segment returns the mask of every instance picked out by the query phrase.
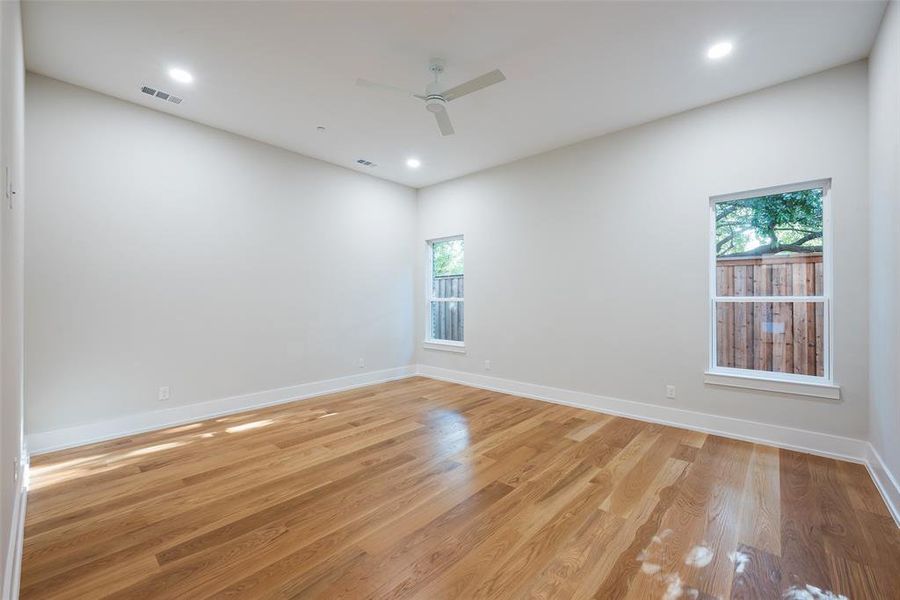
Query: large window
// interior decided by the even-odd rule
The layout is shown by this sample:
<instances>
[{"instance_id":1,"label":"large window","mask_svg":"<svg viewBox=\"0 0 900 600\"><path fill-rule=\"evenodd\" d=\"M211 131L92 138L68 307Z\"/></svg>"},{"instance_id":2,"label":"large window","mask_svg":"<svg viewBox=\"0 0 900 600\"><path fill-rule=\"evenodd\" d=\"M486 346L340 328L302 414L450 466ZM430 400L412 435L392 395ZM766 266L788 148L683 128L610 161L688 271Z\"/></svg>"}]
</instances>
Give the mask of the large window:
<instances>
[{"instance_id":1,"label":"large window","mask_svg":"<svg viewBox=\"0 0 900 600\"><path fill-rule=\"evenodd\" d=\"M831 293L828 218L829 183L825 181L711 199L713 233L711 271L711 337L710 368L713 373L742 375L804 383L829 383L831 379L829 306Z\"/></svg>"},{"instance_id":2,"label":"large window","mask_svg":"<svg viewBox=\"0 0 900 600\"><path fill-rule=\"evenodd\" d=\"M428 241L427 292L427 343L434 343L452 347L462 347L464 339L464 241L462 236L432 240Z\"/></svg>"}]
</instances>

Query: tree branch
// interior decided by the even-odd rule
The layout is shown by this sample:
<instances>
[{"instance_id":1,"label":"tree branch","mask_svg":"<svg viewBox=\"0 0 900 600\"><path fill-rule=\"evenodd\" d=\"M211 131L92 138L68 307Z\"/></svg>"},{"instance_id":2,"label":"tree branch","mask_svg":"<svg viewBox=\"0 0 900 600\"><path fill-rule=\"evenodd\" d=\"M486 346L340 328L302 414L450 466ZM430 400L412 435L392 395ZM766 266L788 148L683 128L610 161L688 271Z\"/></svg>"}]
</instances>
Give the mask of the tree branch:
<instances>
[{"instance_id":1,"label":"tree branch","mask_svg":"<svg viewBox=\"0 0 900 600\"><path fill-rule=\"evenodd\" d=\"M717 242L716 248L717 254L725 244L734 240L737 236L753 229L751 226L750 228L746 228L736 231L732 227L730 234L721 240Z\"/></svg>"},{"instance_id":2,"label":"tree branch","mask_svg":"<svg viewBox=\"0 0 900 600\"><path fill-rule=\"evenodd\" d=\"M810 234L816 237L822 237L822 231L816 231L803 229L793 228L776 228L775 231L788 231L802 233Z\"/></svg>"},{"instance_id":3,"label":"tree branch","mask_svg":"<svg viewBox=\"0 0 900 600\"><path fill-rule=\"evenodd\" d=\"M771 245L760 246L752 250L733 254L719 256L716 258L734 258L759 256L767 254L772 254L778 252L786 252L807 253L822 252L822 246L804 246L791 244L774 247Z\"/></svg>"},{"instance_id":4,"label":"tree branch","mask_svg":"<svg viewBox=\"0 0 900 600\"><path fill-rule=\"evenodd\" d=\"M799 246L805 243L813 240L822 237L822 232L812 232L807 235L791 243L792 246Z\"/></svg>"}]
</instances>

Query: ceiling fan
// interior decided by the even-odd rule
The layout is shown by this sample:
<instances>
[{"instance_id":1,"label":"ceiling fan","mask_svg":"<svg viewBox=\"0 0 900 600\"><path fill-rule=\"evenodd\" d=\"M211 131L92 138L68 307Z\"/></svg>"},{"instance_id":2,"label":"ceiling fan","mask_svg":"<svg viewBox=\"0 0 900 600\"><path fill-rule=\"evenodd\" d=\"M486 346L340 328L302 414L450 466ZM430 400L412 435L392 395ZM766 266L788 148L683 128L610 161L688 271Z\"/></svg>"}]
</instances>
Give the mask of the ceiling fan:
<instances>
[{"instance_id":1,"label":"ceiling fan","mask_svg":"<svg viewBox=\"0 0 900 600\"><path fill-rule=\"evenodd\" d=\"M492 71L451 88L441 91L440 77L444 71L445 63L440 59L431 59L428 69L434 76L434 80L426 86L425 94L419 94L397 87L373 82L363 79L357 79L356 83L358 86L390 91L413 97L424 101L426 109L434 115L441 134L445 136L454 134L454 129L446 108L446 104L451 101L505 80L505 76L498 68Z\"/></svg>"}]
</instances>

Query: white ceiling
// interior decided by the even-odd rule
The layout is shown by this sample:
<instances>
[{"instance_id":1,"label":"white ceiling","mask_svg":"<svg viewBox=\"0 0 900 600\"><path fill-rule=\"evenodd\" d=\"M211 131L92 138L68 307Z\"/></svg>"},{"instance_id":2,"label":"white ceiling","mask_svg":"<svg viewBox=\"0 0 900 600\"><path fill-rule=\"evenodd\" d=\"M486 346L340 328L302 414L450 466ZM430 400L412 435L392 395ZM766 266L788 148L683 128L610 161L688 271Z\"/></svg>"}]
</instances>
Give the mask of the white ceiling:
<instances>
[{"instance_id":1,"label":"white ceiling","mask_svg":"<svg viewBox=\"0 0 900 600\"><path fill-rule=\"evenodd\" d=\"M133 2L27 1L23 9L27 69L416 188L867 57L884 9L883 1L846 2L796 1L772 2L451 2ZM500 67L509 80L449 104L457 135L441 138L432 117L416 99L355 87L357 76L422 91L429 78L426 67L432 55L446 59L445 83L448 87ZM724 38L734 42L734 54L714 64L704 56L708 45ZM138 92L144 82L185 97L177 106ZM166 76L169 66L188 68L196 77L192 85L177 84ZM422 159L422 167L412 171L404 165L410 155ZM375 169L356 166L358 157L377 162Z\"/></svg>"}]
</instances>

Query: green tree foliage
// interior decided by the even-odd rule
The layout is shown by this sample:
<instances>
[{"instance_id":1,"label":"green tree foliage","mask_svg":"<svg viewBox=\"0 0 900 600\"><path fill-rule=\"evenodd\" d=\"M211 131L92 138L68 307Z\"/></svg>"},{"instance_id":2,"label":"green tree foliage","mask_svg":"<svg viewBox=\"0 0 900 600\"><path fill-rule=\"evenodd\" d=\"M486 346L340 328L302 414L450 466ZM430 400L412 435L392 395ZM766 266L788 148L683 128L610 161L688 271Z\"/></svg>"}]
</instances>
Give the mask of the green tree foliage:
<instances>
[{"instance_id":1,"label":"green tree foliage","mask_svg":"<svg viewBox=\"0 0 900 600\"><path fill-rule=\"evenodd\" d=\"M433 268L433 272L434 276L439 276L462 275L464 272L464 241L460 239L435 242L432 244Z\"/></svg>"},{"instance_id":2,"label":"green tree foliage","mask_svg":"<svg viewBox=\"0 0 900 600\"><path fill-rule=\"evenodd\" d=\"M811 189L794 192L759 197L742 200L721 202L715 205L716 233L716 252L718 257L760 256L785 252L798 253L822 252L822 189Z\"/></svg>"}]
</instances>

